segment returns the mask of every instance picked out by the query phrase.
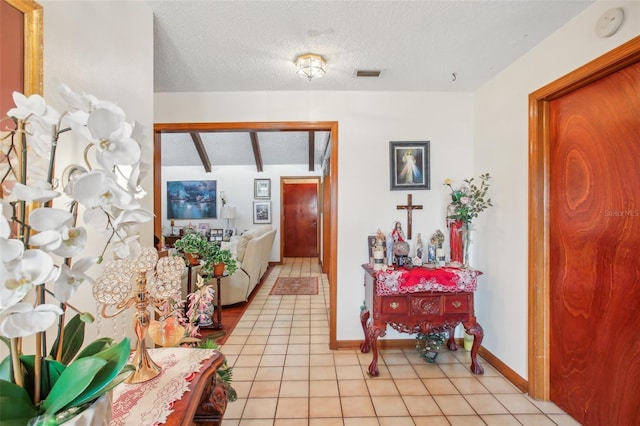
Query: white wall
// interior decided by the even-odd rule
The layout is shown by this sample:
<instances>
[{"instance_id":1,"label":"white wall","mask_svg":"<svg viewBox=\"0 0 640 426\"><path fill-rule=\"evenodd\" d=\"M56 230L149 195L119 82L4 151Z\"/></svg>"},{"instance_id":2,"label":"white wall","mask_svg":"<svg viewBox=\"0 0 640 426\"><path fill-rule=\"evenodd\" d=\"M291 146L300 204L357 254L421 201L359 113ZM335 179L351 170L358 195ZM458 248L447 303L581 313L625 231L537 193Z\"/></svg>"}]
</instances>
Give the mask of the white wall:
<instances>
[{"instance_id":1,"label":"white wall","mask_svg":"<svg viewBox=\"0 0 640 426\"><path fill-rule=\"evenodd\" d=\"M476 252L477 264L485 273L485 280L476 294L476 314L485 331L484 346L523 377L527 379L528 294L527 270L528 172L528 94L534 91L640 34L640 2L598 1L476 92L474 139L474 168L476 172L490 171L494 177L492 190L494 206L478 219L477 244L483 248ZM625 13L624 24L617 34L607 39L597 38L594 29L600 14L612 7L622 7Z\"/></svg>"},{"instance_id":2,"label":"white wall","mask_svg":"<svg viewBox=\"0 0 640 426\"><path fill-rule=\"evenodd\" d=\"M123 108L129 121L137 121L144 126L143 155L148 162L153 163L153 133L153 17L150 9L142 2L67 1L39 0L44 10L44 96L51 104L58 107L55 89L57 80L63 82L76 91L91 93L99 98L115 102ZM101 335L119 338L124 333L133 335L130 314L124 314L116 321L101 321ZM63 139L59 145L57 174L61 174L65 164L82 161L82 155L69 139ZM71 304L84 311L96 313L96 305L89 286L81 286L77 294L70 300ZM85 255L98 255L104 244L104 237L93 230ZM153 222L140 227L144 244L153 245ZM88 326L85 342L89 342L97 336L97 326ZM152 194L152 175L143 180L143 189ZM142 202L144 207L153 211L153 196L147 196ZM97 276L102 268L98 266L91 269L92 275Z\"/></svg>"},{"instance_id":3,"label":"white wall","mask_svg":"<svg viewBox=\"0 0 640 426\"><path fill-rule=\"evenodd\" d=\"M309 172L307 163L301 165L270 165L264 166L264 172L257 173L255 166L214 166L211 173L206 173L202 167L170 167L166 166L162 167L162 187L161 214L163 229L168 229L170 225L166 215L167 208L166 189L166 182L177 180L216 180L217 192L224 191L228 205L236 208L236 219L230 224L231 228L235 228L239 234L246 230L260 225L253 224L253 201L271 201L271 226L278 230L271 251L269 260L275 262L280 261L280 209L281 202L280 183L280 176L293 176L298 177L321 176L321 171L317 167L315 172ZM220 212L221 202L218 197L218 219L190 220L174 220L175 227L183 227L191 224L197 227L198 223L208 223L210 228L226 228L226 219L220 219ZM271 179L271 195L270 200L254 200L254 180L258 179Z\"/></svg>"},{"instance_id":4,"label":"white wall","mask_svg":"<svg viewBox=\"0 0 640 426\"><path fill-rule=\"evenodd\" d=\"M396 209L397 204L406 204L408 191L389 191L389 141L431 141L431 190L412 191L414 204L421 204L425 208L413 211L413 238L420 232L425 238L439 228L446 234L445 215L448 192L441 182L448 177L459 181L471 175L473 152L472 134L473 114L473 96L467 93L353 92L221 92L204 94L176 93L155 93L155 122L231 122L254 121L339 121L338 161L338 263L337 340L357 340L363 338L359 317L359 308L364 297L362 264L368 262L366 237L378 229L389 232L393 221L400 220L406 232L407 213ZM387 338L398 337L391 329Z\"/></svg>"}]
</instances>

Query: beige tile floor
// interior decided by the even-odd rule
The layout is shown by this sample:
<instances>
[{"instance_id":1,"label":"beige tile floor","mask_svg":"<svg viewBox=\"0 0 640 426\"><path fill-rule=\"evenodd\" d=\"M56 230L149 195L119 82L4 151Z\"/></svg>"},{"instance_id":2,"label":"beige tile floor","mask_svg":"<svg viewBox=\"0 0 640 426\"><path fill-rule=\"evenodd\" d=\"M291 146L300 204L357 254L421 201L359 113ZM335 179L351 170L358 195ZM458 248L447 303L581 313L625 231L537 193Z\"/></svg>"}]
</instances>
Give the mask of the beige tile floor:
<instances>
[{"instance_id":1,"label":"beige tile floor","mask_svg":"<svg viewBox=\"0 0 640 426\"><path fill-rule=\"evenodd\" d=\"M233 367L233 385L238 394L238 400L228 405L223 422L224 426L320 426L491 425L517 425L534 426L579 424L553 403L536 401L523 394L487 363L480 359L486 374L477 377L469 371L469 353L463 350L439 353L436 364L428 364L421 360L414 349L381 351L379 363L380 376L373 378L366 375L372 354L363 354L356 350L333 351L328 348L329 336L328 310L329 302L329 285L315 258L292 258L275 267L261 287L237 325L221 349ZM268 294L278 276L318 276L319 295L311 296L279 296Z\"/></svg>"}]
</instances>

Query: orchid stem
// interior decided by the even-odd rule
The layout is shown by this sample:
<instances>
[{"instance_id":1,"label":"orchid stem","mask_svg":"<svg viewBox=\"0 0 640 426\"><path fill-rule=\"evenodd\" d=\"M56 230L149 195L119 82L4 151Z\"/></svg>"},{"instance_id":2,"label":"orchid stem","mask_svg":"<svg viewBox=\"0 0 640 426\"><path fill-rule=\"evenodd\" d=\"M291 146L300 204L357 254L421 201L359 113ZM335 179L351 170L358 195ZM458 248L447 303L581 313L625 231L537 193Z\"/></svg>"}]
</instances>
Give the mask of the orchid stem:
<instances>
[{"instance_id":1,"label":"orchid stem","mask_svg":"<svg viewBox=\"0 0 640 426\"><path fill-rule=\"evenodd\" d=\"M13 373L13 380L15 384L19 386L24 388L24 379L22 375L22 369L20 359L21 352L19 348L19 342L20 338L11 338L11 357Z\"/></svg>"}]
</instances>

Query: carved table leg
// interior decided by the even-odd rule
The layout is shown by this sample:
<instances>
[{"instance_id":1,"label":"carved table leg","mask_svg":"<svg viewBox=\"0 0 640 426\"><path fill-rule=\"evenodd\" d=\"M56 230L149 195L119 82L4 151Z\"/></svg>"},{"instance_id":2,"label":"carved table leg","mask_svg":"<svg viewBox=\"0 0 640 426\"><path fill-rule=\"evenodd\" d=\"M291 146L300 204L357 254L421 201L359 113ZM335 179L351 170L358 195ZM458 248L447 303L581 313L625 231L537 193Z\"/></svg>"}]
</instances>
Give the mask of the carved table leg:
<instances>
[{"instance_id":1,"label":"carved table leg","mask_svg":"<svg viewBox=\"0 0 640 426\"><path fill-rule=\"evenodd\" d=\"M449 335L449 337L447 345L448 349L452 351L457 351L458 348L456 344L455 339L454 333L455 327L453 326L447 326L446 329Z\"/></svg>"},{"instance_id":2,"label":"carved table leg","mask_svg":"<svg viewBox=\"0 0 640 426\"><path fill-rule=\"evenodd\" d=\"M380 336L384 336L386 333L385 329L377 327L370 325L368 328L368 339L373 355L372 361L369 366L368 371L369 375L375 377L379 375L378 364L378 357L377 340Z\"/></svg>"},{"instance_id":3,"label":"carved table leg","mask_svg":"<svg viewBox=\"0 0 640 426\"><path fill-rule=\"evenodd\" d=\"M368 333L367 324L371 313L367 310L363 310L360 315L360 319L362 328L364 333L364 340L360 347L361 353L367 353L370 351L370 347Z\"/></svg>"},{"instance_id":4,"label":"carved table leg","mask_svg":"<svg viewBox=\"0 0 640 426\"><path fill-rule=\"evenodd\" d=\"M203 399L198 407L193 419L193 424L200 426L220 426L226 409L228 399L226 387L222 384L216 382L215 376L212 378L203 395Z\"/></svg>"},{"instance_id":5,"label":"carved table leg","mask_svg":"<svg viewBox=\"0 0 640 426\"><path fill-rule=\"evenodd\" d=\"M477 362L477 352L484 336L484 333L481 325L476 322L468 324L463 324L467 334L474 336L474 340L473 345L471 351L471 359L472 361L470 369L472 373L477 374L483 374L484 370L482 366Z\"/></svg>"}]
</instances>

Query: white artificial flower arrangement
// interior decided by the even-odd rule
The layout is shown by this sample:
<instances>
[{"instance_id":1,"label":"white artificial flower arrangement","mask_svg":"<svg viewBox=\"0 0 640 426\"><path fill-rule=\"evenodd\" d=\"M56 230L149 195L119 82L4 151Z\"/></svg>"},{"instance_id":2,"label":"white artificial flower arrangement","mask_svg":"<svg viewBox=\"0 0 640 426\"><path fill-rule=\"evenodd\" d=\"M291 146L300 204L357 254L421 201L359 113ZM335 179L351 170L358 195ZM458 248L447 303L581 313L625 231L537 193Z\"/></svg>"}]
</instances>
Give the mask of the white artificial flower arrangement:
<instances>
[{"instance_id":1,"label":"white artificial flower arrangement","mask_svg":"<svg viewBox=\"0 0 640 426\"><path fill-rule=\"evenodd\" d=\"M57 424L71 417L126 378L130 369L126 364L131 349L127 337L117 344L110 338L98 339L81 351L85 323L93 320L90 314L80 313L65 324L68 302L81 284L93 284L87 270L101 261L110 242L116 257L127 258L141 251L135 225L152 220L153 214L140 206L139 200L144 194L138 183L151 168L141 161L140 127L128 122L122 109L115 104L87 94L77 93L62 84L60 94L68 109L62 115L48 105L40 95L25 96L16 92L13 96L16 107L9 110L1 125L0 153L0 339L10 346L10 354L0 365L0 423L25 424ZM84 144L85 166L57 164L56 151L59 144L68 140ZM87 228L77 222L81 211L83 224L105 234L105 244L101 253L77 259L87 244ZM57 337L48 355L44 333L57 322ZM22 350L22 338L35 337L35 354L26 356ZM65 209L53 207L53 200L60 197L68 199Z\"/></svg>"}]
</instances>

